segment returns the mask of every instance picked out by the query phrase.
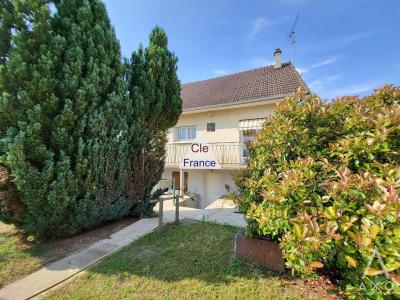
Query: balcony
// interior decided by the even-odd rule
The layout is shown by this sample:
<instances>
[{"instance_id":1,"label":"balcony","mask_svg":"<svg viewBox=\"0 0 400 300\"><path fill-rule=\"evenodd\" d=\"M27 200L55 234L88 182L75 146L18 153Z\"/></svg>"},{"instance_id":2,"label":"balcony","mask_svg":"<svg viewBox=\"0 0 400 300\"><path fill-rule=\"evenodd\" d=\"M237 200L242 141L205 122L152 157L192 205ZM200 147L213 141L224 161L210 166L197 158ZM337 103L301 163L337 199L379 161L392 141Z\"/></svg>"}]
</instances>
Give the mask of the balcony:
<instances>
[{"instance_id":1,"label":"balcony","mask_svg":"<svg viewBox=\"0 0 400 300\"><path fill-rule=\"evenodd\" d=\"M207 143L207 145L223 169L238 169L244 167L244 162L243 158L241 154L243 150L240 144L240 143L228 142L224 143ZM190 143L185 143L181 144L170 144L166 145L166 154L165 167L172 167L177 168L189 150L191 145Z\"/></svg>"}]
</instances>

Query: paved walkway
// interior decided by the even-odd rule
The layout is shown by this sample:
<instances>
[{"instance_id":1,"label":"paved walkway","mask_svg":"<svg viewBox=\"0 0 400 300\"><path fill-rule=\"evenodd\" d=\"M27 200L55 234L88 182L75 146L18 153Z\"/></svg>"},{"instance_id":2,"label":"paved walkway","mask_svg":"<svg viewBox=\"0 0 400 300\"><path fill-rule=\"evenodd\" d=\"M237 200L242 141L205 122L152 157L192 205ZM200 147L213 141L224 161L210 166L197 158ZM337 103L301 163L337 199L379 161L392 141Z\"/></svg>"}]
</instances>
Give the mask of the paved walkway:
<instances>
[{"instance_id":1,"label":"paved walkway","mask_svg":"<svg viewBox=\"0 0 400 300\"><path fill-rule=\"evenodd\" d=\"M237 213L237 210L233 203L230 201L222 199L218 199L204 209L199 209L184 207L180 207L180 219L190 219L202 221L202 220L216 222L220 224L226 224L235 226L240 227L245 227L246 223L244 218L242 214ZM175 217L175 207L173 204L172 200L164 201L164 221L169 222L173 221ZM157 204L154 210L158 212L158 206Z\"/></svg>"},{"instance_id":2,"label":"paved walkway","mask_svg":"<svg viewBox=\"0 0 400 300\"><path fill-rule=\"evenodd\" d=\"M108 238L97 242L88 248L80 252L53 263L1 289L0 290L0 300L18 300L25 299L41 291L75 275L79 271L100 259L105 255L133 241L157 228L158 224L158 218L149 218L147 219L142 219L115 233ZM205 209L199 209L180 207L180 220L189 219L210 221L214 221L221 224L228 224L240 227L244 227L245 223L243 215L235 213L236 209L232 204L219 198ZM175 208L172 203L172 199L164 202L164 223L172 222L175 218ZM157 212L158 207L154 208Z\"/></svg>"}]
</instances>

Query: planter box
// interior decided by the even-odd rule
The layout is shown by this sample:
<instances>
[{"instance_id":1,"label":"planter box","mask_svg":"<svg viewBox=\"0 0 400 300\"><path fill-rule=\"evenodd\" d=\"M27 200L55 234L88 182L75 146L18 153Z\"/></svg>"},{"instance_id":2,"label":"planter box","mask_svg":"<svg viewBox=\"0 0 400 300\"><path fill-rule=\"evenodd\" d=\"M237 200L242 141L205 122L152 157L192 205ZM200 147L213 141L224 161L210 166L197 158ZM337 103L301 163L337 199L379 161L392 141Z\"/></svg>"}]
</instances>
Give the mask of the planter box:
<instances>
[{"instance_id":1,"label":"planter box","mask_svg":"<svg viewBox=\"0 0 400 300\"><path fill-rule=\"evenodd\" d=\"M285 272L285 266L281 251L277 242L262 239L245 237L242 231L235 235L235 254L237 257L250 259L253 262L270 270L281 272Z\"/></svg>"}]
</instances>

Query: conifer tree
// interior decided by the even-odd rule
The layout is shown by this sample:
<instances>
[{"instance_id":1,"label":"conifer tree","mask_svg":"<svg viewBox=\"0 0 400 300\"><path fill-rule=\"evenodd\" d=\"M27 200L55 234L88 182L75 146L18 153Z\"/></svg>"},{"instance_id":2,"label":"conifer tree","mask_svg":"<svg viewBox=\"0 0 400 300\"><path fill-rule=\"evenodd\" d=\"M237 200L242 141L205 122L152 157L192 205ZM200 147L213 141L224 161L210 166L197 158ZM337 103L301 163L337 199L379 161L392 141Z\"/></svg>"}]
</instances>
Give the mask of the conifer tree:
<instances>
[{"instance_id":1,"label":"conifer tree","mask_svg":"<svg viewBox=\"0 0 400 300\"><path fill-rule=\"evenodd\" d=\"M149 193L154 186L161 178L164 166L166 135L168 129L176 124L182 111L182 102L180 96L180 83L176 74L177 68L177 57L168 50L168 40L164 30L159 27L155 27L152 31L149 38L149 46L145 49L140 45L138 51L133 53L130 62L126 64L129 95L134 107L134 110L139 113L136 117L142 132L142 138L139 142L143 149L139 160L132 160L133 168L137 170L135 174L129 178L132 182L132 186L137 186L142 182L145 188L136 190L142 191L142 195L136 195L136 200L148 199ZM131 157L137 157L137 153L131 153ZM147 204L145 200L142 204L145 208Z\"/></svg>"},{"instance_id":2,"label":"conifer tree","mask_svg":"<svg viewBox=\"0 0 400 300\"><path fill-rule=\"evenodd\" d=\"M109 21L104 5L98 0L66 0L54 2L53 10L49 6L49 1L41 0L26 1L12 1L11 5L1 11L1 24L0 111L0 163L11 175L12 189L8 180L0 197L0 219L16 223L26 233L47 237L69 235L107 220L116 219L128 213L133 204L125 198L125 180L129 137L126 116L132 113L132 106L124 96L125 90L119 45ZM10 8L14 10L12 26L6 22ZM9 197L16 194L13 188L17 191L18 197Z\"/></svg>"},{"instance_id":3,"label":"conifer tree","mask_svg":"<svg viewBox=\"0 0 400 300\"><path fill-rule=\"evenodd\" d=\"M146 207L148 195L162 173L167 129L176 123L181 111L180 88L176 73L176 58L167 48L167 39L163 29L155 28L151 34L149 47L134 54L125 74L121 61L119 45L103 4L100 0L62 0L58 1L40 0L5 0L0 3L0 220L15 223L25 233L44 237L70 235L108 220L115 219Z\"/></svg>"},{"instance_id":4,"label":"conifer tree","mask_svg":"<svg viewBox=\"0 0 400 300\"><path fill-rule=\"evenodd\" d=\"M54 158L55 154L46 144L50 123L57 113L58 99L54 93L56 85L54 77L58 66L57 47L50 50L48 37L49 38L51 14L48 6L45 1L35 0L31 1L5 1L1 11L2 29L1 33L2 47L0 73L0 161L3 172L6 168L7 179L3 179L4 190L0 196L0 216L3 220L10 221L22 226L28 233L34 232L35 222L41 227L47 217L51 220L51 206L45 206L43 202L50 189L51 182L56 178L56 168L62 168L56 164ZM36 212L41 212L44 216L39 219Z\"/></svg>"},{"instance_id":5,"label":"conifer tree","mask_svg":"<svg viewBox=\"0 0 400 300\"><path fill-rule=\"evenodd\" d=\"M63 36L66 41L63 57L63 65L59 82L64 104L61 112L55 121L56 127L52 133L52 144L65 151L66 155L72 158L75 176L80 179L77 184L75 197L80 200L74 203L71 208L71 216L76 216L72 222L80 228L85 228L93 226L103 221L118 218L128 213L131 205L124 196L127 152L128 145L126 116L132 108L124 99L125 90L119 45L103 4L98 0L65 0L57 4L57 14L54 21L54 27L57 34Z\"/></svg>"},{"instance_id":6,"label":"conifer tree","mask_svg":"<svg viewBox=\"0 0 400 300\"><path fill-rule=\"evenodd\" d=\"M10 0L2 0L0 3L0 64L4 63L9 49L11 45L11 33L14 16L14 11L13 6Z\"/></svg>"}]
</instances>

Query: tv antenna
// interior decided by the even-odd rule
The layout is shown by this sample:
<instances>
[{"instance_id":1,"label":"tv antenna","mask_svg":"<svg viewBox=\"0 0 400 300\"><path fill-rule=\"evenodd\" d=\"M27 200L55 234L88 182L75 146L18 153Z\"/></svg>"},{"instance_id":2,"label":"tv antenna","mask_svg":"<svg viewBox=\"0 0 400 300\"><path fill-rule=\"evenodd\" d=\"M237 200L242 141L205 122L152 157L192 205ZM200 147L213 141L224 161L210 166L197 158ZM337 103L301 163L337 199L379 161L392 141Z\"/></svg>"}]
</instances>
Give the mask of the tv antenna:
<instances>
[{"instance_id":1,"label":"tv antenna","mask_svg":"<svg viewBox=\"0 0 400 300\"><path fill-rule=\"evenodd\" d=\"M295 67L296 49L296 33L295 29L297 22L299 18L299 14L297 14L291 30L288 36L289 43L293 50L293 64Z\"/></svg>"}]
</instances>

